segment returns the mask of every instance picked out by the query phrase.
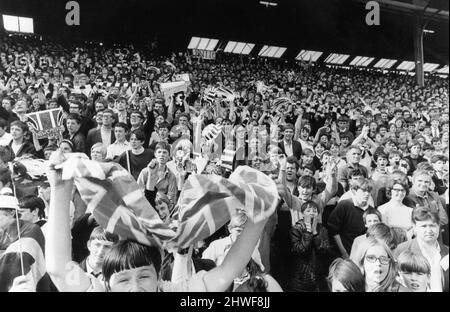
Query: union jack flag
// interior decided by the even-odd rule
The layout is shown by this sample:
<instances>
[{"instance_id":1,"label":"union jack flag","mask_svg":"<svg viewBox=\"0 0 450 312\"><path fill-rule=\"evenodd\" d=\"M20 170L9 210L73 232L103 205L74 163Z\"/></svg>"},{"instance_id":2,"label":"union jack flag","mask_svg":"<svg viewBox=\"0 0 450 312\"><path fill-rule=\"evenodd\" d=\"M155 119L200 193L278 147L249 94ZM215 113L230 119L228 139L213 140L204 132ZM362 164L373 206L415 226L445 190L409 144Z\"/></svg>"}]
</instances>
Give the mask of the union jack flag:
<instances>
[{"instance_id":1,"label":"union jack flag","mask_svg":"<svg viewBox=\"0 0 450 312\"><path fill-rule=\"evenodd\" d=\"M110 232L118 234L121 239L132 239L145 245L160 245L162 241L175 237L175 232L165 225L149 202L145 198L136 181L126 170L116 163L100 163L89 160L85 154L74 154L63 166L63 179L75 178L75 184L83 200L87 205L87 211L92 212L96 221L103 227Z\"/></svg>"},{"instance_id":2,"label":"union jack flag","mask_svg":"<svg viewBox=\"0 0 450 312\"><path fill-rule=\"evenodd\" d=\"M215 175L191 175L186 182L180 196L176 213L178 217L178 225L176 232L167 225L162 222L156 212L143 195L137 184L130 174L118 164L104 163L99 163L89 160L86 155L76 154L63 165L63 179L75 178L75 184L82 198L88 206L88 211L92 211L97 222L108 231L118 234L123 239L131 239L146 245L164 245L185 248L198 241L203 240L208 237L230 220L230 216L238 209L244 209L248 215L255 223L269 217L274 212L277 202L278 195L275 183L266 175L247 166L238 167L228 179Z\"/></svg>"},{"instance_id":3,"label":"union jack flag","mask_svg":"<svg viewBox=\"0 0 450 312\"><path fill-rule=\"evenodd\" d=\"M224 225L237 210L245 210L249 218L256 222L268 218L275 210L278 200L277 188L273 180L261 172L247 166L240 166L226 179L216 175L191 175L186 182L180 196L178 207L179 224L177 234L174 240L179 247L186 248L198 241L203 240L211 235Z\"/></svg>"}]
</instances>

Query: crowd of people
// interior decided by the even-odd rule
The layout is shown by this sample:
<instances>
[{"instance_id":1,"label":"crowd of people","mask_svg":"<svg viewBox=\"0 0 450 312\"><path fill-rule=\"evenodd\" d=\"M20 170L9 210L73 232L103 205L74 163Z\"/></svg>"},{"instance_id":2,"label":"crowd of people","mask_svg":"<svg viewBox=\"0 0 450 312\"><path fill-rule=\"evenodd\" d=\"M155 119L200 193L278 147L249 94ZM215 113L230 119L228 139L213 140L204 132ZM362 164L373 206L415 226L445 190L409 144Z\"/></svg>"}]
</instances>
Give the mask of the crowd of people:
<instances>
[{"instance_id":1,"label":"crowd of people","mask_svg":"<svg viewBox=\"0 0 450 312\"><path fill-rule=\"evenodd\" d=\"M428 74L424 87L418 87L413 76L364 68L342 68L310 63L219 54L212 60L195 58L188 52L161 55L144 47L73 43L69 44L53 39L26 38L0 34L0 291L121 291L384 292L448 292L449 120L449 79ZM236 210L227 223L200 244L171 250L155 245L145 245L102 227L77 190L72 179L63 179L58 167L74 153L84 153L95 163L117 163L131 175L163 223L177 228L180 198L187 180L194 175L215 175L227 178L239 167L248 166L265 174L275 182L278 196L275 212L262 220L253 220L244 211ZM60 129L43 138L27 114L58 108L62 113ZM168 94L160 85L180 80L183 73L187 89ZM26 252L32 236L42 252ZM66 276L77 276L76 282Z\"/></svg>"}]
</instances>

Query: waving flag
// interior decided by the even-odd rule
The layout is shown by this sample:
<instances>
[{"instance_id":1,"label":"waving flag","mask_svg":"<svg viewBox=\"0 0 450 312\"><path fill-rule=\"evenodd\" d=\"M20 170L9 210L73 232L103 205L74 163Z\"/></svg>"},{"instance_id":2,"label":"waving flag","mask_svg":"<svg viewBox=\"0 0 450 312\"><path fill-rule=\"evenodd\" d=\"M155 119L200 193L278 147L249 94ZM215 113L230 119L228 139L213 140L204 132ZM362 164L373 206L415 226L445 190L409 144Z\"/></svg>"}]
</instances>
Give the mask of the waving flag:
<instances>
[{"instance_id":1,"label":"waving flag","mask_svg":"<svg viewBox=\"0 0 450 312\"><path fill-rule=\"evenodd\" d=\"M185 183L178 204L179 225L176 238L174 240L179 247L185 248L196 242L207 238L225 224L236 211L243 209L254 222L258 222L269 217L275 210L278 200L277 188L273 180L266 175L248 166L240 166L226 179L216 175L191 175Z\"/></svg>"},{"instance_id":2,"label":"waving flag","mask_svg":"<svg viewBox=\"0 0 450 312\"><path fill-rule=\"evenodd\" d=\"M114 163L100 163L89 160L85 154L74 154L63 166L63 179L75 178L75 184L83 200L87 205L87 211L92 212L96 221L104 228L109 231L117 234L123 239L133 239L145 245L160 245L160 242L174 237L175 233L163 224L155 210L145 198L137 183L129 173L119 165Z\"/></svg>"},{"instance_id":3,"label":"waving flag","mask_svg":"<svg viewBox=\"0 0 450 312\"><path fill-rule=\"evenodd\" d=\"M210 87L205 90L203 97L204 100L210 103L213 103L215 98L217 97L217 89L213 87Z\"/></svg>"},{"instance_id":4,"label":"waving flag","mask_svg":"<svg viewBox=\"0 0 450 312\"><path fill-rule=\"evenodd\" d=\"M216 95L225 99L228 101L234 101L236 97L235 93L230 89L224 86L222 86L216 89Z\"/></svg>"},{"instance_id":5,"label":"waving flag","mask_svg":"<svg viewBox=\"0 0 450 312\"><path fill-rule=\"evenodd\" d=\"M32 223L21 221L19 222L20 232L20 240L18 239L17 226L15 221L3 234L0 240L0 250L4 250L0 257L0 292L7 292L11 287L15 278L22 275L21 257L23 262L23 273L31 278L36 286L36 291L50 291L50 280L46 272L44 253L45 248L44 241L44 237L40 227Z\"/></svg>"},{"instance_id":6,"label":"waving flag","mask_svg":"<svg viewBox=\"0 0 450 312\"><path fill-rule=\"evenodd\" d=\"M185 184L180 196L177 212L179 225L176 232L162 222L156 212L143 195L137 184L129 173L118 164L104 163L99 163L89 160L86 155L80 154L74 156L63 164L63 179L75 178L75 184L82 198L88 206L88 211L92 211L97 222L108 231L118 234L123 239L132 239L146 245L160 245L164 243L171 246L184 248L211 235L228 221L236 209L245 209L249 217L256 222L266 219L274 212L277 202L278 195L275 183L267 176L256 170L246 166L240 167L227 179L217 176L191 175Z\"/></svg>"}]
</instances>

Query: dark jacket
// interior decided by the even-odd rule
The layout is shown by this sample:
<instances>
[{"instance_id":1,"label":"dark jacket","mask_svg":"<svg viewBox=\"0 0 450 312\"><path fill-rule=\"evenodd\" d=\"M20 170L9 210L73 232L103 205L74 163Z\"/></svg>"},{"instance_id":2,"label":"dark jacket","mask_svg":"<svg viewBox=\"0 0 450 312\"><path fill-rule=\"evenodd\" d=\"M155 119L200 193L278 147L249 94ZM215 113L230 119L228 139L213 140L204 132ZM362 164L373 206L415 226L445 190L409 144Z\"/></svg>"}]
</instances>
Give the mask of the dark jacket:
<instances>
[{"instance_id":1,"label":"dark jacket","mask_svg":"<svg viewBox=\"0 0 450 312\"><path fill-rule=\"evenodd\" d=\"M325 278L327 273L326 256L331 249L329 243L327 230L320 224L317 225L318 234L314 235L306 230L306 225L303 220L299 220L292 229L290 234L292 257L292 267L290 277L290 291L298 292L299 291L320 291L326 283Z\"/></svg>"},{"instance_id":2,"label":"dark jacket","mask_svg":"<svg viewBox=\"0 0 450 312\"><path fill-rule=\"evenodd\" d=\"M88 134L87 136L86 143L86 149L85 149L87 154L90 155L90 151L93 145L97 143L102 143L101 129L91 129ZM115 130L111 129L111 144L114 143L115 139L114 131Z\"/></svg>"},{"instance_id":3,"label":"dark jacket","mask_svg":"<svg viewBox=\"0 0 450 312\"><path fill-rule=\"evenodd\" d=\"M11 152L14 154L14 158L22 157L23 156L27 154L31 154L32 156L36 156L36 151L33 143L30 142L25 140L23 144L17 152L18 153ZM9 145L12 151L12 142L14 141L11 141Z\"/></svg>"},{"instance_id":4,"label":"dark jacket","mask_svg":"<svg viewBox=\"0 0 450 312\"><path fill-rule=\"evenodd\" d=\"M84 135L79 131L71 138L67 131L63 135L64 140L65 139L69 139L73 144L74 148L74 152L84 153L86 150L86 139Z\"/></svg>"},{"instance_id":5,"label":"dark jacket","mask_svg":"<svg viewBox=\"0 0 450 312\"><path fill-rule=\"evenodd\" d=\"M302 152L302 148L301 143L295 140L292 141L292 146L293 156L295 156L299 161L301 158ZM279 147L285 154L285 147L284 140L280 143L279 142Z\"/></svg>"}]
</instances>

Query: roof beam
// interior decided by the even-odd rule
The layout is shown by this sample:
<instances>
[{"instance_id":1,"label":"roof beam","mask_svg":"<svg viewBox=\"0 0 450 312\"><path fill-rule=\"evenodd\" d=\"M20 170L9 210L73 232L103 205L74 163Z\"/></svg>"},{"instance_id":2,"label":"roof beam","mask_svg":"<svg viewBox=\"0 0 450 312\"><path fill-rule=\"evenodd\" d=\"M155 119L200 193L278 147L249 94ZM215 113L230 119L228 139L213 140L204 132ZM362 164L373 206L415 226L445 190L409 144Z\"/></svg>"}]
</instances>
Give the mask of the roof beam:
<instances>
[{"instance_id":1,"label":"roof beam","mask_svg":"<svg viewBox=\"0 0 450 312\"><path fill-rule=\"evenodd\" d=\"M377 0L381 7L385 9L391 10L397 12L403 12L407 13L412 14L423 12L425 18L429 18L433 20L449 22L449 11L444 11L440 9L432 8L415 4L408 3L392 0ZM367 2L367 0L354 0L354 1L362 3L365 5Z\"/></svg>"}]
</instances>

